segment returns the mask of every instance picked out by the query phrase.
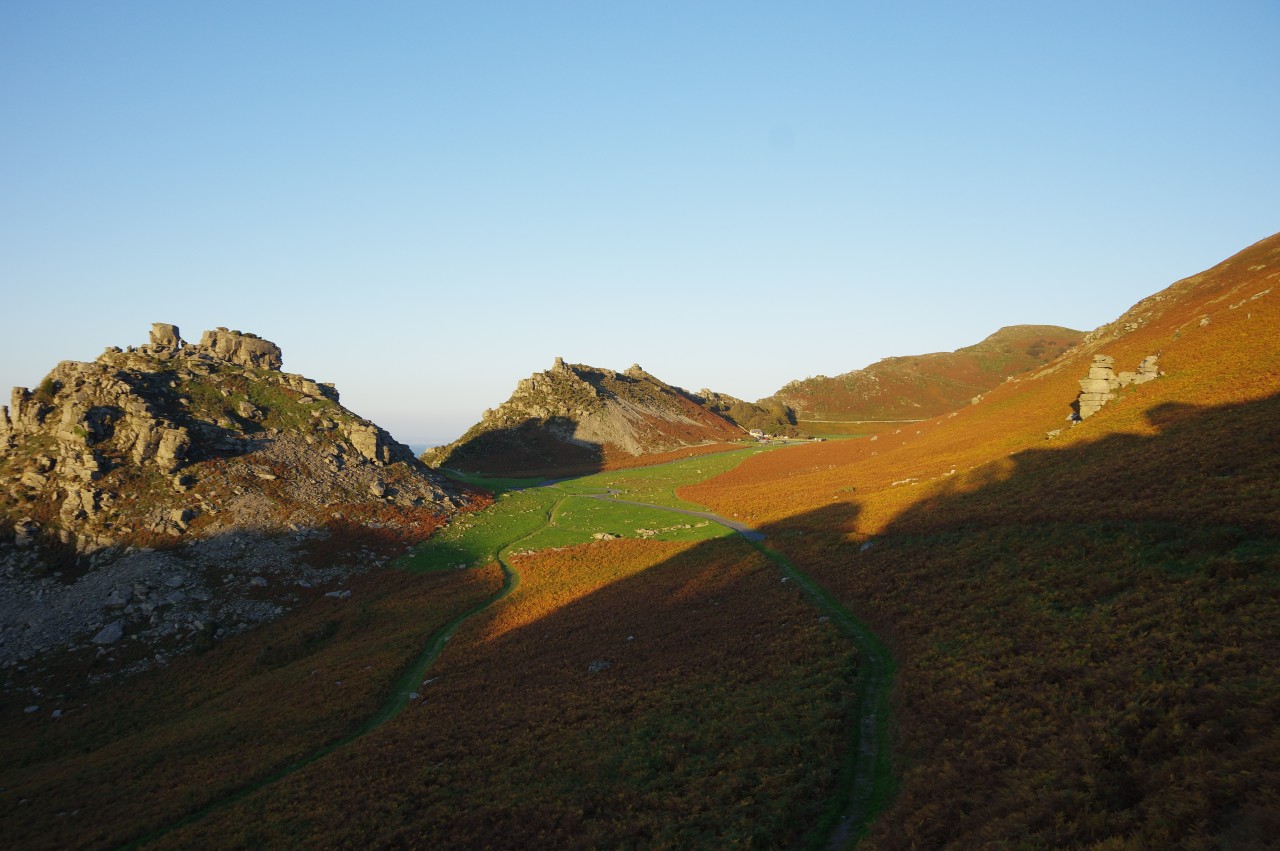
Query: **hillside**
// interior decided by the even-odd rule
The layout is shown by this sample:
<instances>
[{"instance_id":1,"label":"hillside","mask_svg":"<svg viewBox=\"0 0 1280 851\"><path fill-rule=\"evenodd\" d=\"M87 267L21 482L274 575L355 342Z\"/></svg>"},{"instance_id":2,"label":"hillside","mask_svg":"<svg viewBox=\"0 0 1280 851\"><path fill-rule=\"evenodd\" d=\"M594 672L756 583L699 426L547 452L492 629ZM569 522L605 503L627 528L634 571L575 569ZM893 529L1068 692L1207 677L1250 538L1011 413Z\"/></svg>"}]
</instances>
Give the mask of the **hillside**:
<instances>
[{"instance_id":1,"label":"hillside","mask_svg":"<svg viewBox=\"0 0 1280 851\"><path fill-rule=\"evenodd\" d=\"M293 608L303 595L339 586L345 577L387 556L386 546L422 539L468 501L456 486L430 471L382 429L344 408L334 387L281 371L282 351L271 341L223 328L205 332L199 344L186 343L173 325L156 324L146 346L110 347L92 363L62 362L34 389L14 388L11 405L0 409L0 523L11 533L0 552L0 662L41 664L54 657L118 652L120 664L144 663L148 656L229 635Z\"/></svg>"},{"instance_id":2,"label":"hillside","mask_svg":"<svg viewBox=\"0 0 1280 851\"><path fill-rule=\"evenodd\" d=\"M764 400L760 403L750 403L732 396L707 389L699 390L697 398L710 410L748 431L758 430L770 435L794 437L801 433L796 424L796 413L790 407L774 400Z\"/></svg>"},{"instance_id":3,"label":"hillside","mask_svg":"<svg viewBox=\"0 0 1280 851\"><path fill-rule=\"evenodd\" d=\"M977 404L871 438L799 447L753 459L712 481L679 490L681 496L765 528L774 542L887 639L900 666L894 703L901 792L872 828L867 848L978 847L1012 843L1028 847L1266 847L1276 836L1280 703L1277 579L1280 563L1280 313L1280 234L1142 301L1056 362L994 388ZM1121 387L1103 358L1129 373L1155 355L1156 379ZM1081 391L1110 396L1100 410L1073 425Z\"/></svg>"},{"instance_id":4,"label":"hillside","mask_svg":"<svg viewBox=\"0 0 1280 851\"><path fill-rule=\"evenodd\" d=\"M808 428L824 421L920 420L955 410L1008 379L1050 362L1084 337L1082 332L1056 326L1022 325L1005 327L975 345L948 352L886 358L870 366L833 377L819 376L791 382L759 404L779 403L792 408Z\"/></svg>"},{"instance_id":5,"label":"hillside","mask_svg":"<svg viewBox=\"0 0 1280 851\"><path fill-rule=\"evenodd\" d=\"M570 365L557 358L553 368L521 381L508 401L483 413L483 419L452 444L427 451L421 458L432 466L475 472L535 476L580 473L631 466L705 450L746 437L744 430L701 404L696 397L665 383L634 365L623 373L584 365Z\"/></svg>"},{"instance_id":6,"label":"hillside","mask_svg":"<svg viewBox=\"0 0 1280 851\"><path fill-rule=\"evenodd\" d=\"M499 493L478 513L461 513L388 570L359 573L382 560L371 541L408 538L401 507L341 503L346 525L257 533L163 534L171 549L102 550L60 575L10 544L0 592L4 681L0 710L13 734L0 740L0 789L19 805L0 809L0 834L16 847L473 847L1056 848L1267 848L1280 832L1280 489L1280 233L1137 304L1053 361L1005 381L960 409L863 438L798 445L758 444L656 465L673 454L723 448L715 443L645 454L642 439L669 423L668 448L700 410L741 401L708 393L693 398L634 367L625 374L561 364L522 383L508 410L487 413L500 461L541 460L510 435L521 427L559 452L537 425L567 426L567 446L601 450L589 463L634 467L534 484L488 480ZM76 678L52 679L23 655L46 630L42 605L105 574L91 601L127 632L110 643L75 637ZM278 373L278 349L237 334L249 364L216 365L219 375ZM286 470L236 483L269 507ZM311 392L258 423L270 432L318 402ZM241 630L238 606L265 605L262 627ZM67 392L55 384L18 395L26 406ZM241 417L234 384L208 400ZM144 357L172 360L163 325ZM102 457L123 466L129 446L111 437ZM167 623L191 653L154 643ZM123 666L146 664L148 674L102 683ZM193 445L157 457L199 465ZM169 413L161 429L201 430ZM276 411L261 394L247 400L260 411ZM181 358L214 356L207 344Z\"/></svg>"}]
</instances>

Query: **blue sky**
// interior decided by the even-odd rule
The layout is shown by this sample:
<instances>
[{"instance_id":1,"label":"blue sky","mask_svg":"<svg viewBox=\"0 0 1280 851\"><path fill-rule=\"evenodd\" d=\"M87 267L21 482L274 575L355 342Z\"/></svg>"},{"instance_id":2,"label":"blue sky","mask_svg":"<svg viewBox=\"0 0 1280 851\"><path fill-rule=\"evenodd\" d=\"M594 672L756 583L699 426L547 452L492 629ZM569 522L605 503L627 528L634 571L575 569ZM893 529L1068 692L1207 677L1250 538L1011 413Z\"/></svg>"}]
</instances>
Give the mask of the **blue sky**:
<instances>
[{"instance_id":1,"label":"blue sky","mask_svg":"<svg viewBox=\"0 0 1280 851\"><path fill-rule=\"evenodd\" d=\"M105 346L144 342L151 321L176 322L189 340L217 325L253 331L282 345L286 369L337 384L346 404L414 444L449 441L554 357L622 370L634 361L668 382L756 399L799 377L845 372L887 356L959 348L1011 323L1062 324L1088 330L1115 317L1135 301L1280 229L1280 3L1154 3L331 3L7 2L0 2L0 387L35 384L60 359L92 360Z\"/></svg>"}]
</instances>

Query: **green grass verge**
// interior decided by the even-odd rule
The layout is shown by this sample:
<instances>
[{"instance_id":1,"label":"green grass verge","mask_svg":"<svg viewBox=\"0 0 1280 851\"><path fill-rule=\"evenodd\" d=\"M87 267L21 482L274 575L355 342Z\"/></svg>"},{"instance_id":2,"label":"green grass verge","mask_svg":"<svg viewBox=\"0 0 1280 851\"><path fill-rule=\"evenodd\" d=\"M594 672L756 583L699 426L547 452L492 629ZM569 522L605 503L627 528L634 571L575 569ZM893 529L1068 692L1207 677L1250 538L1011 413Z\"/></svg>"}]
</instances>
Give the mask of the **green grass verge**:
<instances>
[{"instance_id":1,"label":"green grass verge","mask_svg":"<svg viewBox=\"0 0 1280 851\"><path fill-rule=\"evenodd\" d=\"M696 457L654 466L598 473L560 483L558 487L570 493L601 493L611 489L619 491L619 496L624 499L703 511L703 506L678 498L675 494L676 488L710 478L733 469L748 457L783 447L752 446L744 449Z\"/></svg>"},{"instance_id":2,"label":"green grass verge","mask_svg":"<svg viewBox=\"0 0 1280 851\"><path fill-rule=\"evenodd\" d=\"M664 510L568 494L558 506L549 525L522 542L522 546L529 550L578 544L594 540L597 534L608 534L621 538L643 538L662 541L698 541L727 536L731 532L723 526L708 520L680 515Z\"/></svg>"},{"instance_id":3,"label":"green grass verge","mask_svg":"<svg viewBox=\"0 0 1280 851\"><path fill-rule=\"evenodd\" d=\"M522 478L487 476L475 473L469 473L445 468L441 468L438 472L455 481L481 488L497 495L512 490L521 490L537 486L546 480L542 477Z\"/></svg>"},{"instance_id":4,"label":"green grass verge","mask_svg":"<svg viewBox=\"0 0 1280 851\"><path fill-rule=\"evenodd\" d=\"M502 492L492 506L474 514L461 515L399 562L407 569L418 572L483 566L496 559L500 550L508 545L537 531L546 524L555 505L565 495L550 488L539 488L530 490Z\"/></svg>"}]
</instances>

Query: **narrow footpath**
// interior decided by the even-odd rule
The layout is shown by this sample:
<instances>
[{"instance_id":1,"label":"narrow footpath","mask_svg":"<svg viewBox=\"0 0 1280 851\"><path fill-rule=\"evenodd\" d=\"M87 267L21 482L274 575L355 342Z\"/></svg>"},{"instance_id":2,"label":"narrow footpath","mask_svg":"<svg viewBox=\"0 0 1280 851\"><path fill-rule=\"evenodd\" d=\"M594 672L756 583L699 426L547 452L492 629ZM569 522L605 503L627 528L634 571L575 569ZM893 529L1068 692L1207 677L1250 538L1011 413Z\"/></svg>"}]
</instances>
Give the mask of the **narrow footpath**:
<instances>
[{"instance_id":1,"label":"narrow footpath","mask_svg":"<svg viewBox=\"0 0 1280 851\"><path fill-rule=\"evenodd\" d=\"M585 495L590 498L636 505L711 520L735 531L776 564L852 642L858 651L858 724L850 731L848 756L840 788L848 796L826 844L829 851L848 848L865 834L871 820L887 802L891 773L888 748L887 703L894 667L891 656L875 635L832 595L779 552L765 545L766 535L757 529L714 513L621 499L617 489L608 489L605 493Z\"/></svg>"}]
</instances>

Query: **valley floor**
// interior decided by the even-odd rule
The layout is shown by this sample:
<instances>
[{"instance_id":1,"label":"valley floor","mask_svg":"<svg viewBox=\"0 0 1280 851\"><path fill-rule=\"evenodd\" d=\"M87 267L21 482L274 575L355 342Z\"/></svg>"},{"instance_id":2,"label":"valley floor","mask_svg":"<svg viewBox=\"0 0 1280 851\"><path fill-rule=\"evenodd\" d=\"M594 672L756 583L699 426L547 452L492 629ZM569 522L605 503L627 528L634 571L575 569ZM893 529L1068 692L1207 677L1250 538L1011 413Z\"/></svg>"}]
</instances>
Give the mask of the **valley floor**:
<instances>
[{"instance_id":1,"label":"valley floor","mask_svg":"<svg viewBox=\"0 0 1280 851\"><path fill-rule=\"evenodd\" d=\"M883 801L887 780L883 706L889 680L888 655L845 609L778 554L729 531L730 525L759 540L746 525L711 515L675 496L675 487L722 472L762 450L753 449L503 492L489 510L460 518L417 551L387 588L362 587L347 600L275 625L278 636L244 635L204 659L107 696L6 754L6 792L23 803L0 821L6 834L30 846L142 844L161 847L427 844L433 847L692 847L844 844ZM285 681L335 691L319 702L335 704L328 726L275 727L269 739L252 738L214 758L206 741L281 708L270 699ZM163 718L148 703L173 678L195 678L219 668L219 698L190 696ZM169 783L125 781L131 762L159 767ZM142 743L163 730L164 751ZM301 723L305 704L283 714ZM126 757L108 771L107 752ZM348 666L362 658L368 662L357 676ZM240 768L218 767L229 756ZM714 720L699 709L716 706Z\"/></svg>"}]
</instances>

